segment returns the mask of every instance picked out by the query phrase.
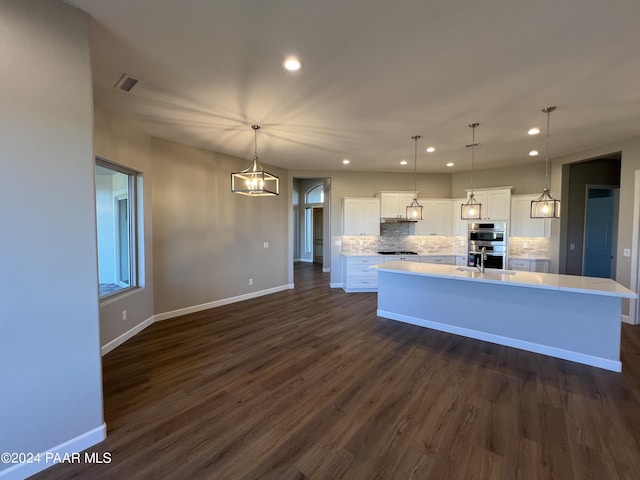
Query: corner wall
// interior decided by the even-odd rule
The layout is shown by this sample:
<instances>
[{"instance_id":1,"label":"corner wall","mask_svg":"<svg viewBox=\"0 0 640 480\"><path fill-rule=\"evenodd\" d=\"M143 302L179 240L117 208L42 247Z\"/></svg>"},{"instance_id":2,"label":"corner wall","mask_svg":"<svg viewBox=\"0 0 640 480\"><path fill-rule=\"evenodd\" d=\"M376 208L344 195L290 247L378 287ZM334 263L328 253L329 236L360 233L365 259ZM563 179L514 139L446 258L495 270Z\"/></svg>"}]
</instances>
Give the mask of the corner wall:
<instances>
[{"instance_id":1,"label":"corner wall","mask_svg":"<svg viewBox=\"0 0 640 480\"><path fill-rule=\"evenodd\" d=\"M3 233L0 237L0 330L0 452L79 451L102 440L106 432L103 420L101 368L99 334L93 149L92 142L92 89L89 44L89 15L60 2L47 0L5 0L0 3L0 73L3 139L0 143L0 203ZM51 465L44 462L18 465L0 463L0 478L23 478Z\"/></svg>"}]
</instances>

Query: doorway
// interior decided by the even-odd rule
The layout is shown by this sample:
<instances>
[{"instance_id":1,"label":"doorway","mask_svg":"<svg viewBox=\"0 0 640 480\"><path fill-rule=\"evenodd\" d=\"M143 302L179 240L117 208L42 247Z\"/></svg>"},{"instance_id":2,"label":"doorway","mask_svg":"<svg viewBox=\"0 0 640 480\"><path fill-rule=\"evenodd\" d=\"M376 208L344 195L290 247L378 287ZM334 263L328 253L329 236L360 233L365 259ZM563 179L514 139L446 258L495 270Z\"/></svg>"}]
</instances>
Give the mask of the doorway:
<instances>
[{"instance_id":1,"label":"doorway","mask_svg":"<svg viewBox=\"0 0 640 480\"><path fill-rule=\"evenodd\" d=\"M586 195L583 258L583 275L592 277L615 278L616 241L619 188L611 186L586 185Z\"/></svg>"},{"instance_id":2,"label":"doorway","mask_svg":"<svg viewBox=\"0 0 640 480\"><path fill-rule=\"evenodd\" d=\"M322 207L313 208L313 224L312 228L313 244L313 263L323 265L323 209Z\"/></svg>"},{"instance_id":3,"label":"doorway","mask_svg":"<svg viewBox=\"0 0 640 480\"><path fill-rule=\"evenodd\" d=\"M586 276L585 268L591 269L589 275L606 275L615 278L616 272L615 260L616 256L614 251L614 264L610 266L608 274L603 259L607 254L593 251L586 253L587 244L592 250L598 243L603 249L610 242L615 250L617 241L618 193L620 185L621 163L621 152L615 152L601 157L563 165L562 211L560 232L559 273L571 275ZM613 226L592 224L587 230L588 209L592 211L589 215L598 218L598 211L612 200L614 207L609 216L613 218ZM593 190L590 209L587 208L589 189ZM614 189L612 199L608 189ZM597 265L593 266L591 260L595 260ZM589 240L586 235L592 235ZM609 253L607 258L611 261Z\"/></svg>"}]
</instances>

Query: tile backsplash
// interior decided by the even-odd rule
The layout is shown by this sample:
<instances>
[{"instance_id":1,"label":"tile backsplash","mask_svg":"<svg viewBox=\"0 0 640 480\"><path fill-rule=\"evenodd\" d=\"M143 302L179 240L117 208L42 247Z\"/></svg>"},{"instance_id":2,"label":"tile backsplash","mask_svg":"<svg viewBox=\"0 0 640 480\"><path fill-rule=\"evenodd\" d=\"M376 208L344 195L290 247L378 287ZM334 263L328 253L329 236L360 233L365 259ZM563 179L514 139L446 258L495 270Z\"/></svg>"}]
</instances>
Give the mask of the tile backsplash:
<instances>
[{"instance_id":1,"label":"tile backsplash","mask_svg":"<svg viewBox=\"0 0 640 480\"><path fill-rule=\"evenodd\" d=\"M525 237L509 237L509 255L512 257L536 257L549 258L549 238Z\"/></svg>"},{"instance_id":2,"label":"tile backsplash","mask_svg":"<svg viewBox=\"0 0 640 480\"><path fill-rule=\"evenodd\" d=\"M342 236L342 254L374 254L379 251L414 251L420 254L449 254L466 255L466 237L442 236L414 236L404 232L404 227L408 228L408 224L399 223L382 226L382 236Z\"/></svg>"},{"instance_id":3,"label":"tile backsplash","mask_svg":"<svg viewBox=\"0 0 640 480\"><path fill-rule=\"evenodd\" d=\"M374 254L380 251L414 251L420 254L466 255L466 236L420 236L410 235L410 223L398 223L394 224L381 224L381 236L342 236L342 254ZM509 257L534 257L549 258L549 238L510 237L509 242Z\"/></svg>"}]
</instances>

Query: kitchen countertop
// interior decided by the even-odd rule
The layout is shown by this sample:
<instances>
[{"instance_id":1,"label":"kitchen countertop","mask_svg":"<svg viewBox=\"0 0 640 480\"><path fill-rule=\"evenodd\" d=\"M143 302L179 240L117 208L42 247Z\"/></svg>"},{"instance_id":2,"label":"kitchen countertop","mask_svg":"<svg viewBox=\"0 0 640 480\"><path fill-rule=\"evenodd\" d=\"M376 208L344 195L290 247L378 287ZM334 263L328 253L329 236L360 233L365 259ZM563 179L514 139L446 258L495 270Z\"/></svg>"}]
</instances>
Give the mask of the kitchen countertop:
<instances>
[{"instance_id":1,"label":"kitchen countertop","mask_svg":"<svg viewBox=\"0 0 640 480\"><path fill-rule=\"evenodd\" d=\"M454 257L461 256L461 257L466 256L465 254L445 253L419 253L416 255L399 255L404 256L411 257L409 256L421 257L450 256ZM376 252L370 253L364 253L357 252L359 253L342 253L343 256L350 257L364 256L369 257L390 257L395 255L384 254L380 254Z\"/></svg>"},{"instance_id":2,"label":"kitchen countertop","mask_svg":"<svg viewBox=\"0 0 640 480\"><path fill-rule=\"evenodd\" d=\"M531 256L527 256L519 255L517 256L508 256L509 261L510 260L541 260L550 261L550 257Z\"/></svg>"},{"instance_id":3,"label":"kitchen countertop","mask_svg":"<svg viewBox=\"0 0 640 480\"><path fill-rule=\"evenodd\" d=\"M384 263L374 267L381 271L385 271L420 276L438 277L462 281L480 282L522 287L545 289L634 299L638 296L627 288L611 279L536 272L518 271L514 274L505 274L490 272L483 273L471 271L461 271L458 266L411 262L393 261Z\"/></svg>"}]
</instances>

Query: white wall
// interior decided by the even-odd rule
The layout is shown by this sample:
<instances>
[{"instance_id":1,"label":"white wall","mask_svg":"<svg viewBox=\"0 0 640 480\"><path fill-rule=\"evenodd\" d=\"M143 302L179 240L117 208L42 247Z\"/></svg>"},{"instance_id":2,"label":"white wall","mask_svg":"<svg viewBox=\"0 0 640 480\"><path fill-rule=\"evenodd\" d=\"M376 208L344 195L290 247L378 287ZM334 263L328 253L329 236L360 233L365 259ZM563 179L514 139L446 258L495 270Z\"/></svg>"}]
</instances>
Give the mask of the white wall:
<instances>
[{"instance_id":1,"label":"white wall","mask_svg":"<svg viewBox=\"0 0 640 480\"><path fill-rule=\"evenodd\" d=\"M92 142L92 93L89 47L89 16L61 2L46 0L5 0L0 3L0 95L2 140L0 144L0 204L2 223L0 241L0 371L0 452L43 452L69 441L74 451L101 440L104 436L99 338L93 147ZM41 464L9 469L10 464L0 463L0 477L20 478L47 466Z\"/></svg>"}]
</instances>

